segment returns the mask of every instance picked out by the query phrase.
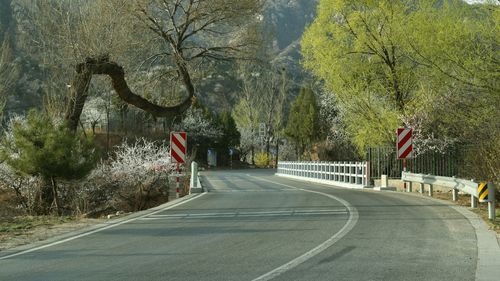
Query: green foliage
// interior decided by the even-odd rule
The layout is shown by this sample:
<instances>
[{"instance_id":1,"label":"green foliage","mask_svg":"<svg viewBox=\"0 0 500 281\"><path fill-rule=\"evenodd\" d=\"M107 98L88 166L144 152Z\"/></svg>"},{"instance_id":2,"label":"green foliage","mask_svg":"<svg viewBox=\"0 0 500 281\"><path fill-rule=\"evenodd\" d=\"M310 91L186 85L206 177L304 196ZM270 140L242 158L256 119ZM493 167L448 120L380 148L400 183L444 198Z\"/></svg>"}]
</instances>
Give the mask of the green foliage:
<instances>
[{"instance_id":1,"label":"green foliage","mask_svg":"<svg viewBox=\"0 0 500 281\"><path fill-rule=\"evenodd\" d=\"M288 120L287 126L285 129L285 135L293 141L299 149L300 154L317 139L319 134L318 107L316 102L316 98L312 90L308 88L302 88L299 95L292 104Z\"/></svg>"},{"instance_id":2,"label":"green foliage","mask_svg":"<svg viewBox=\"0 0 500 281\"><path fill-rule=\"evenodd\" d=\"M317 17L312 25L306 30L302 42L306 67L325 80L328 87L334 90L341 101L346 102L353 96L366 95L376 95L380 99L385 100L393 109L403 111L414 87L415 79L413 72L414 64L399 43L403 32L402 27L405 23L408 8L403 1L392 1L388 0L378 1L356 1L336 0L334 1L320 1Z\"/></svg>"},{"instance_id":3,"label":"green foliage","mask_svg":"<svg viewBox=\"0 0 500 281\"><path fill-rule=\"evenodd\" d=\"M241 99L236 105L232 113L232 116L236 123L238 128L244 128L256 131L258 126L258 120L259 112L256 107L252 106L251 102L245 99Z\"/></svg>"},{"instance_id":4,"label":"green foliage","mask_svg":"<svg viewBox=\"0 0 500 281\"><path fill-rule=\"evenodd\" d=\"M240 143L240 134L236 126L235 120L233 118L230 113L226 112L222 112L218 117L218 123L221 127L223 132L223 137L222 135L221 143L224 147L228 148L233 147L237 147Z\"/></svg>"},{"instance_id":5,"label":"green foliage","mask_svg":"<svg viewBox=\"0 0 500 281\"><path fill-rule=\"evenodd\" d=\"M260 168L264 168L268 166L269 164L270 158L271 160L270 155L264 152L260 152L256 154L255 159L255 165Z\"/></svg>"},{"instance_id":6,"label":"green foliage","mask_svg":"<svg viewBox=\"0 0 500 281\"><path fill-rule=\"evenodd\" d=\"M408 19L407 36L405 43L415 59L432 72L425 72L427 79L433 80L436 86L448 87L450 82L455 82L453 88L466 86L472 90L499 94L500 90L500 73L499 66L500 54L497 49L500 42L500 7L496 4L488 4L470 5L458 0L446 1L438 7L431 1L418 1L418 12L413 13Z\"/></svg>"},{"instance_id":7,"label":"green foliage","mask_svg":"<svg viewBox=\"0 0 500 281\"><path fill-rule=\"evenodd\" d=\"M325 82L326 89L335 94L348 134L361 152L368 146L391 144L395 141L394 132L397 127L404 125L418 128L422 138L432 138L437 135L446 143L450 138L459 142L476 143L478 135L484 135L482 127L488 127L487 131L498 132L499 128L490 121L499 119L500 89L499 53L500 37L500 6L483 3L472 5L460 0L443 1L433 0L407 1L331 0L320 0L316 20L306 31L302 39L302 48L305 66Z\"/></svg>"},{"instance_id":8,"label":"green foliage","mask_svg":"<svg viewBox=\"0 0 500 281\"><path fill-rule=\"evenodd\" d=\"M416 69L414 63L400 44L408 8L402 1L354 1L337 0L333 1L320 1L317 17L312 25L305 32L302 42L306 68L324 80L327 88L334 93L343 110L347 129L356 145L361 150L368 145L377 145L393 140L392 133L398 125L398 115L405 112L416 87Z\"/></svg>"},{"instance_id":9,"label":"green foliage","mask_svg":"<svg viewBox=\"0 0 500 281\"><path fill-rule=\"evenodd\" d=\"M500 6L492 4L467 5L460 1L448 1L439 9L423 2L419 7L421 12L415 13L410 20L414 23L412 32L408 32L408 48L413 51L412 55L424 65L428 71L423 74L421 79L427 82L427 92L421 91L433 103L424 110L428 112L422 126L424 131L445 138L452 139L459 145L472 146L478 149L464 161L473 163L474 177L498 182L500 178L500 163L497 159L500 151L500 128L499 124L500 116L500 53L498 49L500 45Z\"/></svg>"},{"instance_id":10,"label":"green foliage","mask_svg":"<svg viewBox=\"0 0 500 281\"><path fill-rule=\"evenodd\" d=\"M80 136L75 135L68 131L65 126L55 126L45 114L32 110L29 113L25 122L19 120L12 123L12 135L5 137L0 153L3 160L17 171L31 175L39 175L47 180L56 178L60 178L69 180L82 178L89 173L96 163L97 154L91 140Z\"/></svg>"}]
</instances>

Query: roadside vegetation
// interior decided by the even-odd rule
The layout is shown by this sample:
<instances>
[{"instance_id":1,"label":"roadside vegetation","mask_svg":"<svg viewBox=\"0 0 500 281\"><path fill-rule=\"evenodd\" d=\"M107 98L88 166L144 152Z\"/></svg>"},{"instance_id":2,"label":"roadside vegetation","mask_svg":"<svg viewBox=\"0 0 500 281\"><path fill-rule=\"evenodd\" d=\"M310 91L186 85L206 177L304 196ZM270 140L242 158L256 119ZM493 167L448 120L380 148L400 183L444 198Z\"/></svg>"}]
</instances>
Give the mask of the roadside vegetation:
<instances>
[{"instance_id":1,"label":"roadside vegetation","mask_svg":"<svg viewBox=\"0 0 500 281\"><path fill-rule=\"evenodd\" d=\"M484 1L472 5L461 0L445 1L370 1L320 0L315 20L307 29L302 39L305 67L324 82L324 89L334 97L344 133L362 156L368 147L394 146L396 127L408 126L414 129L414 141L416 156L430 150L445 152L453 147L466 148L475 147L465 156L464 163L470 163L470 177L499 183L500 129L499 125L500 113L500 53L498 49L500 41L500 7L498 1Z\"/></svg>"},{"instance_id":2,"label":"roadside vegetation","mask_svg":"<svg viewBox=\"0 0 500 281\"><path fill-rule=\"evenodd\" d=\"M37 217L29 216L25 216L21 217L13 217L8 220L0 222L0 236L8 234L12 234L16 236L26 232L35 228L39 226L48 226L67 222L72 220L72 217L65 217L43 216L35 216Z\"/></svg>"}]
</instances>

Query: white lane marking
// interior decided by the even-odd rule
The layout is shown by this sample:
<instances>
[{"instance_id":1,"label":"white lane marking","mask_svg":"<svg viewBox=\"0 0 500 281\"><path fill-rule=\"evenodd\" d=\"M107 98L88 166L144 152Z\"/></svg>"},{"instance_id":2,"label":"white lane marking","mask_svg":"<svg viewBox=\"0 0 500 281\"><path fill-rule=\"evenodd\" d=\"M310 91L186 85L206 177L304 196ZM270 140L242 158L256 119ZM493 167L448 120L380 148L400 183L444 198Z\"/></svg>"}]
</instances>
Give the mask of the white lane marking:
<instances>
[{"instance_id":1,"label":"white lane marking","mask_svg":"<svg viewBox=\"0 0 500 281\"><path fill-rule=\"evenodd\" d=\"M295 215L305 216L312 215L328 215L343 214L347 214L349 213L345 211L343 212L333 212L329 213L321 212L302 213L296 213Z\"/></svg>"},{"instance_id":2,"label":"white lane marking","mask_svg":"<svg viewBox=\"0 0 500 281\"><path fill-rule=\"evenodd\" d=\"M106 226L84 233L74 236L61 240L48 244L40 246L12 254L6 256L0 257L0 260L2 260L21 255L29 253L46 248L57 245L74 240L80 238L105 230L137 220L144 218L150 215L153 215L157 213L165 211L184 204L201 197L207 193L202 193L201 195L194 197L178 203L162 209L140 216L126 220Z\"/></svg>"},{"instance_id":3,"label":"white lane marking","mask_svg":"<svg viewBox=\"0 0 500 281\"><path fill-rule=\"evenodd\" d=\"M170 217L174 218L179 217L183 217L187 215L188 214L176 214L162 215L152 214L154 215L150 215L150 217Z\"/></svg>"},{"instance_id":4,"label":"white lane marking","mask_svg":"<svg viewBox=\"0 0 500 281\"><path fill-rule=\"evenodd\" d=\"M239 214L238 217L268 217L285 216L290 216L291 214L291 213L289 214Z\"/></svg>"},{"instance_id":5,"label":"white lane marking","mask_svg":"<svg viewBox=\"0 0 500 281\"><path fill-rule=\"evenodd\" d=\"M241 217L260 217L283 216L294 216L301 215L299 216L316 215L331 215L346 214L348 213L345 208L340 209L322 209L300 210L277 211L245 212L221 213L201 213L187 214L189 213L182 214L160 215L153 215L141 218L140 220L151 220L174 219L191 219L214 218Z\"/></svg>"},{"instance_id":6,"label":"white lane marking","mask_svg":"<svg viewBox=\"0 0 500 281\"><path fill-rule=\"evenodd\" d=\"M300 190L282 189L275 189L271 190L259 189L247 189L243 190L227 189L211 189L211 192L228 193L234 193L239 192L237 193L246 192L296 192Z\"/></svg>"},{"instance_id":7,"label":"white lane marking","mask_svg":"<svg viewBox=\"0 0 500 281\"><path fill-rule=\"evenodd\" d=\"M209 182L225 182L229 180L232 182L248 182L248 181L243 179L237 178L229 178L225 179L208 179Z\"/></svg>"},{"instance_id":8,"label":"white lane marking","mask_svg":"<svg viewBox=\"0 0 500 281\"><path fill-rule=\"evenodd\" d=\"M335 200L343 204L347 209L349 213L349 217L347 222L340 230L318 246L296 258L252 280L253 281L266 281L272 279L314 257L334 244L342 238L353 229L357 222L359 217L357 209L348 202L336 196L321 192L303 189L280 183L255 177L256 179L283 186L296 189L307 192L319 194Z\"/></svg>"},{"instance_id":9,"label":"white lane marking","mask_svg":"<svg viewBox=\"0 0 500 281\"><path fill-rule=\"evenodd\" d=\"M251 212L240 212L237 214L243 215L260 214L290 214L294 211L292 210L287 210L283 211L269 211Z\"/></svg>"}]
</instances>

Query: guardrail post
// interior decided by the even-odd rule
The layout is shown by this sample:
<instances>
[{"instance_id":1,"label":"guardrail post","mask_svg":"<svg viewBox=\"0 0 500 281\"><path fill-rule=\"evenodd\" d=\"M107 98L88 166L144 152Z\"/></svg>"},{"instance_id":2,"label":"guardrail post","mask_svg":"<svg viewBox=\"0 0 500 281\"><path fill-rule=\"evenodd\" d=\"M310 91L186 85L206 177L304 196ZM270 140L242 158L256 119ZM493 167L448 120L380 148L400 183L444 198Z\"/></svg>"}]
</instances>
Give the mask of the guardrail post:
<instances>
[{"instance_id":1,"label":"guardrail post","mask_svg":"<svg viewBox=\"0 0 500 281\"><path fill-rule=\"evenodd\" d=\"M193 161L191 164L191 187L197 188L198 174L198 165L197 163Z\"/></svg>"},{"instance_id":2,"label":"guardrail post","mask_svg":"<svg viewBox=\"0 0 500 281\"><path fill-rule=\"evenodd\" d=\"M381 175L381 180L380 184L381 188L388 188L388 176L386 175Z\"/></svg>"},{"instance_id":3,"label":"guardrail post","mask_svg":"<svg viewBox=\"0 0 500 281\"><path fill-rule=\"evenodd\" d=\"M477 208L478 201L476 197L473 195L471 195L471 208Z\"/></svg>"},{"instance_id":4,"label":"guardrail post","mask_svg":"<svg viewBox=\"0 0 500 281\"><path fill-rule=\"evenodd\" d=\"M495 221L496 217L495 206L495 192L496 194L495 186L492 184L494 183L488 183L488 218L491 220Z\"/></svg>"},{"instance_id":5,"label":"guardrail post","mask_svg":"<svg viewBox=\"0 0 500 281\"><path fill-rule=\"evenodd\" d=\"M410 182L412 181L408 182L407 188L409 193L410 192L411 194L412 190L412 182Z\"/></svg>"},{"instance_id":6,"label":"guardrail post","mask_svg":"<svg viewBox=\"0 0 500 281\"><path fill-rule=\"evenodd\" d=\"M432 198L433 194L433 185L431 184L429 184L429 188L428 192L429 196L431 196Z\"/></svg>"},{"instance_id":7,"label":"guardrail post","mask_svg":"<svg viewBox=\"0 0 500 281\"><path fill-rule=\"evenodd\" d=\"M424 185L425 184L421 183L419 185L419 193L422 194L424 193Z\"/></svg>"},{"instance_id":8,"label":"guardrail post","mask_svg":"<svg viewBox=\"0 0 500 281\"><path fill-rule=\"evenodd\" d=\"M456 188L452 189L452 199L453 201L457 201L458 199L458 189L454 189Z\"/></svg>"},{"instance_id":9,"label":"guardrail post","mask_svg":"<svg viewBox=\"0 0 500 281\"><path fill-rule=\"evenodd\" d=\"M365 176L366 174L365 186L369 186L371 185L370 172L370 163L371 165L370 161L366 161L365 164Z\"/></svg>"},{"instance_id":10,"label":"guardrail post","mask_svg":"<svg viewBox=\"0 0 500 281\"><path fill-rule=\"evenodd\" d=\"M189 188L189 194L194 193L199 193L203 192L202 187L199 183L198 165L197 163L193 161L191 164L191 174Z\"/></svg>"}]
</instances>

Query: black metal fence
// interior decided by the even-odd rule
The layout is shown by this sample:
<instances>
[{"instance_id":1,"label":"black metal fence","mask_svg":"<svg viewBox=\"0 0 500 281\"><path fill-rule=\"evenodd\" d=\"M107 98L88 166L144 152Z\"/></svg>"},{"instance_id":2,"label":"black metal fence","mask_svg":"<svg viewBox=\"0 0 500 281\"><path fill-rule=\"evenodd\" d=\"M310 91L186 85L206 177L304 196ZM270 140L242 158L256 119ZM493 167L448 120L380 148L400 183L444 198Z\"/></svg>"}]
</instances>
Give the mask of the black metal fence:
<instances>
[{"instance_id":1,"label":"black metal fence","mask_svg":"<svg viewBox=\"0 0 500 281\"><path fill-rule=\"evenodd\" d=\"M454 176L459 177L463 177L467 176L464 163L466 155L464 149L454 148L444 153L429 151L419 155L413 159L407 159L407 170L415 173L430 174L440 176L446 176L450 177ZM379 179L382 174L386 175L390 178L401 178L401 172L403 168L403 160L397 159L395 147L380 147L378 148L369 148L367 152L367 159L370 163L370 177L373 179Z\"/></svg>"}]
</instances>

